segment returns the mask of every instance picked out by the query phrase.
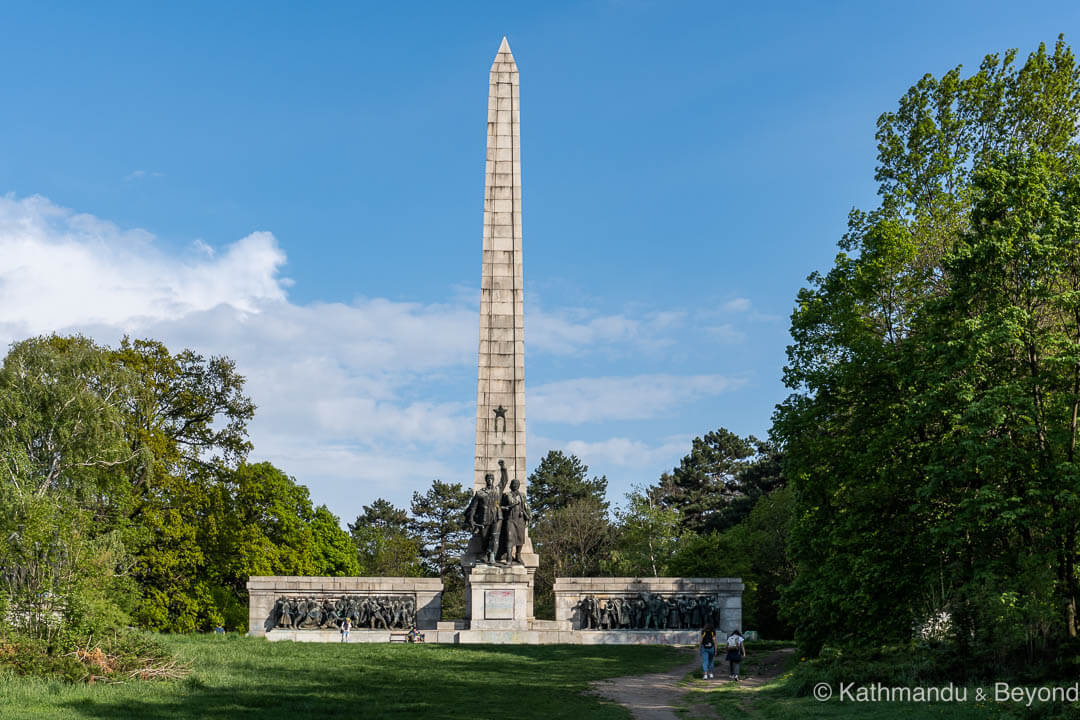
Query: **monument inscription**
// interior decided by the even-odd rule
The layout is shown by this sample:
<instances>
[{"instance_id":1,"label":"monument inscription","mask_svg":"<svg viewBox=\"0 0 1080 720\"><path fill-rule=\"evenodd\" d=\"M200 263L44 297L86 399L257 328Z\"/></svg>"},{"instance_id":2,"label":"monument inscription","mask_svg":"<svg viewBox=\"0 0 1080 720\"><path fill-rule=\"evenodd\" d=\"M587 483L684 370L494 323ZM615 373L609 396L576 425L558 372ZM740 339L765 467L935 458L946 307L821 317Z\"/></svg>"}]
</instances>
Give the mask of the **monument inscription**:
<instances>
[{"instance_id":1,"label":"monument inscription","mask_svg":"<svg viewBox=\"0 0 1080 720\"><path fill-rule=\"evenodd\" d=\"M485 593L484 613L485 619L492 620L509 620L514 618L514 590L486 590Z\"/></svg>"}]
</instances>

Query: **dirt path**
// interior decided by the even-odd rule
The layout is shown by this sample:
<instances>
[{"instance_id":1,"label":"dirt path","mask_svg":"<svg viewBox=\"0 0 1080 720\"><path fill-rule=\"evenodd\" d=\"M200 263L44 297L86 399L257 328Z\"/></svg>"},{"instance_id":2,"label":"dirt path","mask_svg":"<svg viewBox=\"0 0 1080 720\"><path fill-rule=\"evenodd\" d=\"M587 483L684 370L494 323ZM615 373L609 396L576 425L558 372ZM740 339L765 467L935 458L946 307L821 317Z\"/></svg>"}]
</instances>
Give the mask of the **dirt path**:
<instances>
[{"instance_id":1,"label":"dirt path","mask_svg":"<svg viewBox=\"0 0 1080 720\"><path fill-rule=\"evenodd\" d=\"M668 672L616 678L593 683L589 693L608 698L628 708L636 720L679 720L675 709L685 705L687 691L699 691L720 683L726 683L726 664L717 663L718 678L710 680L695 678L689 687L680 684L686 675L700 667L700 656L694 651L688 651L687 662ZM767 654L756 666L752 674L745 674L739 685L747 688L759 686L778 676L788 656L793 652L793 648L785 648ZM712 719L718 717L710 705L703 702L693 702L688 706L690 718Z\"/></svg>"},{"instance_id":2,"label":"dirt path","mask_svg":"<svg viewBox=\"0 0 1080 720\"><path fill-rule=\"evenodd\" d=\"M745 675L740 681L738 685L748 687L757 687L765 684L780 675L787 660L794 652L795 648L789 647L770 652L753 668L753 674Z\"/></svg>"},{"instance_id":3,"label":"dirt path","mask_svg":"<svg viewBox=\"0 0 1080 720\"><path fill-rule=\"evenodd\" d=\"M679 706L685 690L679 686L680 681L696 667L701 666L697 652L688 651L686 662L667 672L644 675L620 677L593 683L589 693L608 698L628 708L636 720L676 720L675 708Z\"/></svg>"}]
</instances>

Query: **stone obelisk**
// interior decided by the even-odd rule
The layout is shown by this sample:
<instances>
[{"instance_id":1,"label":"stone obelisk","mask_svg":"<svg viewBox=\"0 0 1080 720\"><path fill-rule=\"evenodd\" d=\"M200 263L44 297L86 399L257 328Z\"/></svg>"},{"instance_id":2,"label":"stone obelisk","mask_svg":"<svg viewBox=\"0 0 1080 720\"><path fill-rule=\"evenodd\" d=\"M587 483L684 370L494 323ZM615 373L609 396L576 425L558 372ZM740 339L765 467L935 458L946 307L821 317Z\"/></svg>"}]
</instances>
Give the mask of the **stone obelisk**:
<instances>
[{"instance_id":1,"label":"stone obelisk","mask_svg":"<svg viewBox=\"0 0 1080 720\"><path fill-rule=\"evenodd\" d=\"M476 490L483 488L485 474L493 474L497 487L501 478L500 460L504 464L508 481L519 480L523 492L527 474L525 444L524 346L519 83L518 69L505 36L490 70L484 208L474 486ZM533 619L533 585L538 559L527 536L521 552L521 563L489 564L482 559L480 536L474 535L462 562L466 575L466 612L471 631L526 631ZM482 642L483 634L473 639Z\"/></svg>"},{"instance_id":2,"label":"stone obelisk","mask_svg":"<svg viewBox=\"0 0 1080 720\"><path fill-rule=\"evenodd\" d=\"M493 473L499 482L498 461L503 460L510 480L516 478L524 485L526 479L523 305L519 81L518 70L505 36L490 70L484 209L474 487L483 488L485 473Z\"/></svg>"}]
</instances>

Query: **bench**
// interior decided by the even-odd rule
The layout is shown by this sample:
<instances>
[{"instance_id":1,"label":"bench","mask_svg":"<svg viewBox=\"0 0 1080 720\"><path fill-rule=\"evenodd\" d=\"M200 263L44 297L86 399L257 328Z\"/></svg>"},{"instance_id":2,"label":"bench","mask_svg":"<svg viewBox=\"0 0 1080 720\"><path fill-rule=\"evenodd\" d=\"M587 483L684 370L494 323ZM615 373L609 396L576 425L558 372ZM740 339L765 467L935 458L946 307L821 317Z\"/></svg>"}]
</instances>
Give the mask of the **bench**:
<instances>
[{"instance_id":1,"label":"bench","mask_svg":"<svg viewBox=\"0 0 1080 720\"><path fill-rule=\"evenodd\" d=\"M408 632L390 632L390 643L408 643Z\"/></svg>"}]
</instances>

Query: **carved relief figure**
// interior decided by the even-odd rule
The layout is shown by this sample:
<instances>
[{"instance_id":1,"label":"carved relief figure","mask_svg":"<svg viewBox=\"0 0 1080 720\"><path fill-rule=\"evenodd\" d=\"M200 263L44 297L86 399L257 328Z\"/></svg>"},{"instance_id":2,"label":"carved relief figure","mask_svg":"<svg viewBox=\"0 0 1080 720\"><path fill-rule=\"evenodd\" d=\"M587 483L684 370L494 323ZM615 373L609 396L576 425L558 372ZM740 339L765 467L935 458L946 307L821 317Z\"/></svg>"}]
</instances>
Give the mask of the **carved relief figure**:
<instances>
[{"instance_id":1,"label":"carved relief figure","mask_svg":"<svg viewBox=\"0 0 1080 720\"><path fill-rule=\"evenodd\" d=\"M583 596L578 604L578 608L581 614L581 629L591 629L598 624L595 614L595 599L590 595Z\"/></svg>"},{"instance_id":2,"label":"carved relief figure","mask_svg":"<svg viewBox=\"0 0 1080 720\"><path fill-rule=\"evenodd\" d=\"M313 630L338 629L347 618L356 630L366 626L371 629L407 629L416 623L417 609L415 597L408 595L374 596L351 595L319 598L311 597L283 597L275 600L270 619L273 627L286 629Z\"/></svg>"},{"instance_id":3,"label":"carved relief figure","mask_svg":"<svg viewBox=\"0 0 1080 720\"><path fill-rule=\"evenodd\" d=\"M581 612L579 629L586 630L598 629L611 630L623 628L640 630L653 629L661 630L694 629L705 624L713 624L722 619L723 601L721 596L662 595L648 592L641 592L632 597L597 597L593 595L582 595L575 607Z\"/></svg>"}]
</instances>

